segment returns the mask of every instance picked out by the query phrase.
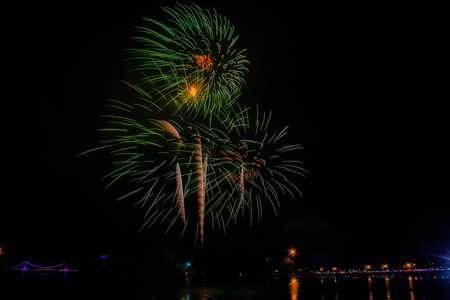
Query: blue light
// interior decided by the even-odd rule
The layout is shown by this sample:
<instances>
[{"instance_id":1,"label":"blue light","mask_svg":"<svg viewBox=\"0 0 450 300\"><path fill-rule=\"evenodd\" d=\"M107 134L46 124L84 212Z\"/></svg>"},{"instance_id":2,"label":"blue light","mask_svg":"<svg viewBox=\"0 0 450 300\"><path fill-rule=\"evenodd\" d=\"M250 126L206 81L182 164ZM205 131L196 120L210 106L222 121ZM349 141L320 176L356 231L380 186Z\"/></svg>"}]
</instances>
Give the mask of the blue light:
<instances>
[{"instance_id":1,"label":"blue light","mask_svg":"<svg viewBox=\"0 0 450 300\"><path fill-rule=\"evenodd\" d=\"M105 254L100 255L101 258L108 258L109 256Z\"/></svg>"}]
</instances>

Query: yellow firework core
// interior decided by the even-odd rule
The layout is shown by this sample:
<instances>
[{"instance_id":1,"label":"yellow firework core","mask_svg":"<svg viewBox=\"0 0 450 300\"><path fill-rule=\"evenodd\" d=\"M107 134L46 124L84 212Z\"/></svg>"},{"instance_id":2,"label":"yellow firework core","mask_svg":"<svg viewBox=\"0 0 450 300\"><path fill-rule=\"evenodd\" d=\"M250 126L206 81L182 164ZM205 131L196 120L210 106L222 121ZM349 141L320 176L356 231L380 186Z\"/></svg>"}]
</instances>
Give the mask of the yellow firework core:
<instances>
[{"instance_id":1,"label":"yellow firework core","mask_svg":"<svg viewBox=\"0 0 450 300\"><path fill-rule=\"evenodd\" d=\"M190 86L188 91L190 96L192 97L196 97L197 93L198 93L197 88L195 85L191 85L193 86Z\"/></svg>"}]
</instances>

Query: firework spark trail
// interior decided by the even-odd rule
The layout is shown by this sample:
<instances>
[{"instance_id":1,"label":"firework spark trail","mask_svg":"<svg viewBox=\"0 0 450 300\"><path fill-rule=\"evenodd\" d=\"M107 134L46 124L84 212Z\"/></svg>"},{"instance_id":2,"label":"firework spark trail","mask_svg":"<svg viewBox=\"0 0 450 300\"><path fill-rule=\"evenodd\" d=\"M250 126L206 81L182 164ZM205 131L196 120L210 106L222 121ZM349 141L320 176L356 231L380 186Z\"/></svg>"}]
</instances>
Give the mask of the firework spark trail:
<instances>
[{"instance_id":1,"label":"firework spark trail","mask_svg":"<svg viewBox=\"0 0 450 300\"><path fill-rule=\"evenodd\" d=\"M175 167L176 169L176 185L177 207L180 218L184 224L186 224L185 209L182 176L180 166L178 160ZM169 122L164 120L160 120L159 122L161 126L169 136L173 139L175 144L174 149L178 159L180 147L182 146L182 140L180 135L176 129Z\"/></svg>"},{"instance_id":2,"label":"firework spark trail","mask_svg":"<svg viewBox=\"0 0 450 300\"><path fill-rule=\"evenodd\" d=\"M239 185L239 195L238 193L239 200L241 203L241 214L243 218L244 216L244 194L245 190L244 183L244 167L242 164L240 168Z\"/></svg>"},{"instance_id":3,"label":"firework spark trail","mask_svg":"<svg viewBox=\"0 0 450 300\"><path fill-rule=\"evenodd\" d=\"M159 120L159 124L160 123L162 128L173 138L175 139L175 141L178 145L176 150L178 151L182 143L180 135L176 129L167 121L163 120Z\"/></svg>"},{"instance_id":4,"label":"firework spark trail","mask_svg":"<svg viewBox=\"0 0 450 300\"><path fill-rule=\"evenodd\" d=\"M193 142L195 146L194 152L195 168L195 172L197 176L197 197L198 209L199 227L200 239L201 245L203 245L204 235L204 223L205 201L205 182L204 169L207 168L203 166L202 152L201 139L200 135L197 131L193 136Z\"/></svg>"},{"instance_id":5,"label":"firework spark trail","mask_svg":"<svg viewBox=\"0 0 450 300\"><path fill-rule=\"evenodd\" d=\"M203 172L202 192L202 196L203 198L200 205L201 212L200 217L201 227L201 245L203 248L204 234L204 224L205 212L206 190L207 180L208 160L208 155L206 152L204 155L203 164L203 168L202 172Z\"/></svg>"},{"instance_id":6,"label":"firework spark trail","mask_svg":"<svg viewBox=\"0 0 450 300\"><path fill-rule=\"evenodd\" d=\"M177 206L180 216L181 221L182 219L183 224L186 224L185 209L184 201L183 186L181 172L179 163L177 161L176 168L176 183L177 181L176 191L178 200L177 202Z\"/></svg>"}]
</instances>

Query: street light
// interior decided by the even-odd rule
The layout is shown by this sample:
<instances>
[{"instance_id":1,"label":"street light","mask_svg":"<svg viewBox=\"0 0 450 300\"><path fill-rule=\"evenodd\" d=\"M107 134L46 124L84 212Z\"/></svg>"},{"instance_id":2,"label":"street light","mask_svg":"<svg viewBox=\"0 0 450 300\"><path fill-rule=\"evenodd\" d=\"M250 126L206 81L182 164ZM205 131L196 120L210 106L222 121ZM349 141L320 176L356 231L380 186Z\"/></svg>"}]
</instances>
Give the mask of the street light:
<instances>
[{"instance_id":1,"label":"street light","mask_svg":"<svg viewBox=\"0 0 450 300\"><path fill-rule=\"evenodd\" d=\"M291 255L294 260L294 256L297 255L296 249L297 251L296 247L295 249L291 246L290 250L288 250L289 254L290 255Z\"/></svg>"},{"instance_id":2,"label":"street light","mask_svg":"<svg viewBox=\"0 0 450 300\"><path fill-rule=\"evenodd\" d=\"M415 263L406 262L403 266L404 269L412 269L410 268L415 267Z\"/></svg>"},{"instance_id":3,"label":"street light","mask_svg":"<svg viewBox=\"0 0 450 300\"><path fill-rule=\"evenodd\" d=\"M191 267L191 264L188 260L185 265L185 275L188 276L189 275L188 268Z\"/></svg>"}]
</instances>

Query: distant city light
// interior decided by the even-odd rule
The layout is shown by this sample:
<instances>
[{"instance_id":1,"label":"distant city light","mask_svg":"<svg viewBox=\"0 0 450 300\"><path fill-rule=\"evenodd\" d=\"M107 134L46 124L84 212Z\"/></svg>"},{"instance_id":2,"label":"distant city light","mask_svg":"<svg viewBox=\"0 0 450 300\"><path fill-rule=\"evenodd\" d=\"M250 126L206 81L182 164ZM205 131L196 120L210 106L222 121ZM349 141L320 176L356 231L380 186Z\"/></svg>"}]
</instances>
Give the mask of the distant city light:
<instances>
[{"instance_id":1,"label":"distant city light","mask_svg":"<svg viewBox=\"0 0 450 300\"><path fill-rule=\"evenodd\" d=\"M297 251L296 247L295 250L292 246L288 251L290 256L292 256L293 259L295 254L296 256L297 254L296 249Z\"/></svg>"},{"instance_id":2,"label":"distant city light","mask_svg":"<svg viewBox=\"0 0 450 300\"><path fill-rule=\"evenodd\" d=\"M410 269L414 267L415 267L415 263L405 262L407 263L403 264L403 269Z\"/></svg>"}]
</instances>

